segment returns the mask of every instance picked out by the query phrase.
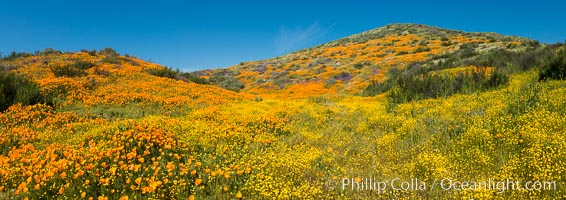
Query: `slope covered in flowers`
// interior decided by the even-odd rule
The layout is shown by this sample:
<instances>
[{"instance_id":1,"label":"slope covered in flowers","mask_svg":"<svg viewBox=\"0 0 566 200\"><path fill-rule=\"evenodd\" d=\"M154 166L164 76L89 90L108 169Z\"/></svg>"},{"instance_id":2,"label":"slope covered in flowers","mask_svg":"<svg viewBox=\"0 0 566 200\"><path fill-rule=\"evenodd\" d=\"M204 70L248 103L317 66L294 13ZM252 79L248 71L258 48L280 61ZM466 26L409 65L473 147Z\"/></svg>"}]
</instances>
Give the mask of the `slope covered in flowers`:
<instances>
[{"instance_id":1,"label":"slope covered in flowers","mask_svg":"<svg viewBox=\"0 0 566 200\"><path fill-rule=\"evenodd\" d=\"M565 144L566 84L562 81L536 83L531 72L511 77L514 84L496 91L467 95L456 95L446 99L433 99L402 104L393 109L388 109L386 100L380 97L370 98L351 97L340 100L325 99L241 101L195 109L180 116L149 116L133 119L111 120L79 116L72 112L57 111L47 105L14 106L0 115L2 127L2 154L0 158L1 187L4 196L39 198L43 197L98 198L190 198L275 198L279 199L364 198L491 198L495 199L537 197L557 198L564 195L566 153L563 148ZM538 180L556 181L557 190L508 190L501 193L496 190L447 191L437 188L427 192L417 191L389 190L385 192L344 190L340 187L329 187L328 182L339 183L345 178L363 178L368 177L384 180L416 178L429 184L442 178L479 181L512 179L524 182Z\"/></svg>"},{"instance_id":2,"label":"slope covered in flowers","mask_svg":"<svg viewBox=\"0 0 566 200\"><path fill-rule=\"evenodd\" d=\"M228 68L201 71L196 74L209 79L214 83L225 88L242 90L248 93L257 94L261 96L295 97L302 98L324 94L333 95L346 93L351 94L360 94L362 90L373 82L381 82L385 80L387 72L392 69L403 69L411 63L438 59L434 56L456 52L466 46L475 45L475 51L485 51L495 48L524 49L533 41L523 38L506 36L490 33L469 33L413 24L392 24L386 26L344 38L335 41L267 60L244 62ZM237 88L228 87L235 84L242 84Z\"/></svg>"},{"instance_id":3,"label":"slope covered in flowers","mask_svg":"<svg viewBox=\"0 0 566 200\"><path fill-rule=\"evenodd\" d=\"M87 52L63 53L54 52L50 54L41 56L31 56L11 62L3 62L7 66L14 66L14 71L28 77L38 83L43 93L54 95L65 105L70 104L79 104L87 106L104 105L122 105L131 103L156 104L168 107L172 106L195 105L202 103L215 104L224 102L229 99L240 99L245 97L236 93L208 86L161 77L156 77L146 72L151 69L157 69L165 67L132 57L113 55L105 55L101 53L93 55ZM60 68L65 68L74 63L89 63L93 65L89 68L84 70L83 74L76 76L64 74L59 76L53 72ZM108 61L109 57L115 60Z\"/></svg>"},{"instance_id":4,"label":"slope covered in flowers","mask_svg":"<svg viewBox=\"0 0 566 200\"><path fill-rule=\"evenodd\" d=\"M252 90L237 93L209 85L196 84L182 79L159 77L151 74L153 69L160 70L162 66L131 57L121 56L110 50L97 52L60 53L51 51L2 61L3 70L27 77L38 85L42 95L53 99L45 104L14 104L0 114L0 199L296 199L558 199L566 197L566 81L540 79L539 66L510 73L508 82L488 89L437 97L397 102L391 96L400 90L398 85L387 92L366 97L350 95L340 89L309 83L289 85L286 94L269 91L255 91L261 98L248 94ZM438 184L445 179L462 182L545 181L550 184L538 190L478 187L471 189L443 188ZM451 68L430 68L411 65L402 73L425 77L420 73L451 77L464 74L477 78L474 72L483 71L491 76L496 72L493 67L481 68L472 64ZM360 187L369 179L387 182L388 187L381 191ZM565 46L556 46L548 52L564 52ZM401 182L416 185L403 189ZM340 92L341 96L319 91ZM338 41L322 46L332 46L342 43ZM423 184L427 186L423 191L418 187ZM262 74L247 74L252 77Z\"/></svg>"}]
</instances>

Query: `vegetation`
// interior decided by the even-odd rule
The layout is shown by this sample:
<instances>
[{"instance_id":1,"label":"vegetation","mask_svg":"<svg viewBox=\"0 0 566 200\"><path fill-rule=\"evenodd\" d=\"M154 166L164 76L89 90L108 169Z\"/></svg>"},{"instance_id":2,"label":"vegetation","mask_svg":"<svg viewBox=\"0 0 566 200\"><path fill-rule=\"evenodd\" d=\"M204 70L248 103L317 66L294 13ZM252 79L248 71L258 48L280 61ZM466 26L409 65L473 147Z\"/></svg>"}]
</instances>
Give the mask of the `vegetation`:
<instances>
[{"instance_id":1,"label":"vegetation","mask_svg":"<svg viewBox=\"0 0 566 200\"><path fill-rule=\"evenodd\" d=\"M390 75L391 78L382 83L373 83L364 90L363 95L368 96L373 96L391 90L389 96L392 102L401 103L430 98L446 97L458 93L471 93L496 88L507 83L510 77L499 70L494 70L493 68L472 66L456 71L452 70L436 71L436 74L432 72L421 74L400 73L396 71L397 75Z\"/></svg>"},{"instance_id":2,"label":"vegetation","mask_svg":"<svg viewBox=\"0 0 566 200\"><path fill-rule=\"evenodd\" d=\"M174 70L170 68L166 67L164 68L152 68L147 70L148 73L155 76L170 78L177 80L182 80L187 82L191 82L199 84L209 84L209 82L205 79L199 77L189 72L182 72L178 69Z\"/></svg>"},{"instance_id":3,"label":"vegetation","mask_svg":"<svg viewBox=\"0 0 566 200\"><path fill-rule=\"evenodd\" d=\"M211 85L197 84L186 77L186 73L132 57L122 56L108 49L100 52L52 53L18 57L13 60L2 60L2 66L8 66L0 78L2 92L11 91L6 97L23 97L6 103L7 109L0 113L0 199L308 199L560 199L566 195L566 85L561 74L564 64L564 47L560 45L538 45L519 38L446 31L428 27L397 25L379 29L386 34L378 38L365 34L267 61L244 62L236 67L188 73L214 84L241 91L234 92ZM512 181L522 190L497 186L457 190L443 188L439 185L445 178L453 181L497 184ZM384 192L359 187L368 179L387 182ZM57 75L50 67L67 67L81 72L81 76ZM56 106L30 101L38 93L54 100ZM401 187L401 182L419 185L407 190L394 190L392 186ZM540 189L526 189L526 182L542 183ZM103 61L109 56L117 58L118 64ZM368 97L359 96L353 88L361 88ZM431 50L413 53L425 44ZM442 42L450 41L455 45L444 48ZM401 51L408 51L406 55L394 55Z\"/></svg>"},{"instance_id":4,"label":"vegetation","mask_svg":"<svg viewBox=\"0 0 566 200\"><path fill-rule=\"evenodd\" d=\"M328 43L271 59L251 62L247 62L224 69L205 70L195 73L204 78L210 80L211 84L235 91L263 94L264 96L302 98L327 94L334 94L375 95L367 89L373 83L380 83L386 80L388 71L397 69L403 70L420 62L422 70L431 71L468 66L495 67L508 76L511 69L505 64L517 61L517 68L515 72L524 71L535 65L531 62L544 54L548 54L551 48L547 48L531 40L488 33L468 33L412 24L393 24ZM347 81L335 81L340 72L349 72L352 78Z\"/></svg>"},{"instance_id":5,"label":"vegetation","mask_svg":"<svg viewBox=\"0 0 566 200\"><path fill-rule=\"evenodd\" d=\"M175 78L179 72L178 70L176 71L169 68L159 68L155 69L151 68L152 69L148 69L147 72L152 75L162 77L171 78Z\"/></svg>"},{"instance_id":6,"label":"vegetation","mask_svg":"<svg viewBox=\"0 0 566 200\"><path fill-rule=\"evenodd\" d=\"M0 59L7 61L12 61L19 58L23 58L27 57L32 56L32 54L23 52L14 52L16 51L12 52L7 56L4 56Z\"/></svg>"},{"instance_id":7,"label":"vegetation","mask_svg":"<svg viewBox=\"0 0 566 200\"><path fill-rule=\"evenodd\" d=\"M539 80L543 81L553 79L558 80L562 80L566 79L566 49L561 49L552 59L551 61L542 68L539 74Z\"/></svg>"},{"instance_id":8,"label":"vegetation","mask_svg":"<svg viewBox=\"0 0 566 200\"><path fill-rule=\"evenodd\" d=\"M494 88L499 86L508 82L508 76L498 71L493 71L489 76L486 68L480 68L477 69L473 68L469 71L459 72L456 76L432 74L423 74L419 76L400 76L397 80L397 87L391 92L389 96L392 102L399 103L430 98L446 97L458 93L469 93Z\"/></svg>"},{"instance_id":9,"label":"vegetation","mask_svg":"<svg viewBox=\"0 0 566 200\"><path fill-rule=\"evenodd\" d=\"M503 49L494 49L481 54L476 51L477 45L462 45L459 50L451 54L445 54L434 56L431 60L413 63L403 70L391 70L388 76L389 78L382 82L375 81L364 89L362 93L363 96L373 96L392 90L388 95L394 103L399 103L430 98L445 97L458 93L470 93L498 87L507 83L511 73L528 71L537 66L547 66L538 74L541 80L553 73L555 77L559 77L561 62L563 51L560 44L552 45L543 48L536 44L528 49L520 52Z\"/></svg>"},{"instance_id":10,"label":"vegetation","mask_svg":"<svg viewBox=\"0 0 566 200\"><path fill-rule=\"evenodd\" d=\"M113 49L111 48L105 48L101 50L100 49L99 54L104 56L104 57L101 62L111 64L120 64L119 54Z\"/></svg>"},{"instance_id":11,"label":"vegetation","mask_svg":"<svg viewBox=\"0 0 566 200\"><path fill-rule=\"evenodd\" d=\"M39 87L33 82L20 75L10 72L0 72L0 111L4 111L10 106L15 104L32 105L39 103L46 103L45 98L41 95Z\"/></svg>"},{"instance_id":12,"label":"vegetation","mask_svg":"<svg viewBox=\"0 0 566 200\"><path fill-rule=\"evenodd\" d=\"M26 52L14 52L16 51L11 52L8 56L0 56L0 60L9 61L13 61L19 58L24 58L32 56L41 56L56 55L61 54L61 51L56 50L52 48L47 48L42 51L36 51L34 54Z\"/></svg>"},{"instance_id":13,"label":"vegetation","mask_svg":"<svg viewBox=\"0 0 566 200\"><path fill-rule=\"evenodd\" d=\"M231 71L225 70L223 71L219 71L215 73L209 78L210 82L217 84L219 84L222 88L233 91L239 91L245 87L245 85L238 80L235 76L240 75L238 74L240 73Z\"/></svg>"},{"instance_id":14,"label":"vegetation","mask_svg":"<svg viewBox=\"0 0 566 200\"><path fill-rule=\"evenodd\" d=\"M75 62L61 66L51 66L50 68L53 73L58 77L73 77L84 76L88 74L85 70L89 69L95 66L95 64L91 62L83 61L75 61Z\"/></svg>"}]
</instances>

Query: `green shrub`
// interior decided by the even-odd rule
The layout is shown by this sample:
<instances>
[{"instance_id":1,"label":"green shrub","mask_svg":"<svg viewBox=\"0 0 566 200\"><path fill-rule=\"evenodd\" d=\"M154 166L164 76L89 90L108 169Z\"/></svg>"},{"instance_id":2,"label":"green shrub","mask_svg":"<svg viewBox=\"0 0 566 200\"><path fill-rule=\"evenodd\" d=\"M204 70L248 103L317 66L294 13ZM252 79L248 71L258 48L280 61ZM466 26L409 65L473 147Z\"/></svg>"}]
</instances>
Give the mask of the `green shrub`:
<instances>
[{"instance_id":1,"label":"green shrub","mask_svg":"<svg viewBox=\"0 0 566 200\"><path fill-rule=\"evenodd\" d=\"M479 46L476 44L464 44L460 46L460 49L454 52L454 56L456 56L461 59L469 58L474 56L478 55L478 54L475 49Z\"/></svg>"},{"instance_id":2,"label":"green shrub","mask_svg":"<svg viewBox=\"0 0 566 200\"><path fill-rule=\"evenodd\" d=\"M486 79L485 75L482 76L482 84L483 88L481 89L486 89L495 88L501 85L507 84L509 81L509 75L508 75L504 73L499 70L497 70L493 72L490 77Z\"/></svg>"},{"instance_id":3,"label":"green shrub","mask_svg":"<svg viewBox=\"0 0 566 200\"><path fill-rule=\"evenodd\" d=\"M46 56L54 54L58 54L58 55L62 54L61 51L53 49L54 48L46 48L42 51L36 51L35 54L37 56Z\"/></svg>"},{"instance_id":4,"label":"green shrub","mask_svg":"<svg viewBox=\"0 0 566 200\"><path fill-rule=\"evenodd\" d=\"M95 64L91 62L85 61L77 61L73 63L72 63L67 66L72 67L79 69L86 70L91 68L95 66Z\"/></svg>"},{"instance_id":5,"label":"green shrub","mask_svg":"<svg viewBox=\"0 0 566 200\"><path fill-rule=\"evenodd\" d=\"M57 67L50 67L50 70L54 73L56 77L77 77L84 76L87 74L84 70L80 69L67 65L63 66Z\"/></svg>"},{"instance_id":6,"label":"green shrub","mask_svg":"<svg viewBox=\"0 0 566 200\"><path fill-rule=\"evenodd\" d=\"M417 100L430 98L445 97L458 93L468 93L486 90L506 84L509 80L509 76L500 70L496 70L490 75L487 74L487 68L480 67L480 70L476 71L461 73L457 75L439 75L434 73L426 72L422 73L414 68L409 68L403 71L395 70L390 71L388 75L389 78L382 82L374 82L367 87L362 92L362 96L373 96L390 91L388 96L393 103L402 103Z\"/></svg>"},{"instance_id":7,"label":"green shrub","mask_svg":"<svg viewBox=\"0 0 566 200\"><path fill-rule=\"evenodd\" d=\"M108 71L97 67L93 69L94 73L94 74L102 76L108 76L112 74Z\"/></svg>"},{"instance_id":8,"label":"green shrub","mask_svg":"<svg viewBox=\"0 0 566 200\"><path fill-rule=\"evenodd\" d=\"M45 98L41 95L39 87L33 82L20 75L10 72L4 72L0 71L0 111L4 111L10 106L17 103L20 103L24 105L32 105L38 103L48 103Z\"/></svg>"},{"instance_id":9,"label":"green shrub","mask_svg":"<svg viewBox=\"0 0 566 200\"><path fill-rule=\"evenodd\" d=\"M405 55L409 53L408 51L401 51L396 54L397 55Z\"/></svg>"},{"instance_id":10,"label":"green shrub","mask_svg":"<svg viewBox=\"0 0 566 200\"><path fill-rule=\"evenodd\" d=\"M450 41L444 41L446 42L442 42L441 45L444 46L451 46L453 43Z\"/></svg>"},{"instance_id":11,"label":"green shrub","mask_svg":"<svg viewBox=\"0 0 566 200\"><path fill-rule=\"evenodd\" d=\"M387 77L389 78L382 82L373 81L370 85L363 89L362 94L362 96L375 96L378 94L380 94L388 91L397 85L397 79L401 76L402 72L402 71L397 68L392 68L387 73Z\"/></svg>"},{"instance_id":12,"label":"green shrub","mask_svg":"<svg viewBox=\"0 0 566 200\"><path fill-rule=\"evenodd\" d=\"M105 57L104 57L102 61L103 63L114 64L120 64L120 60L119 57L115 56L107 56Z\"/></svg>"},{"instance_id":13,"label":"green shrub","mask_svg":"<svg viewBox=\"0 0 566 200\"><path fill-rule=\"evenodd\" d=\"M337 80L333 78L329 78L325 83L325 87L328 88L329 88L333 85L336 84Z\"/></svg>"},{"instance_id":14,"label":"green shrub","mask_svg":"<svg viewBox=\"0 0 566 200\"><path fill-rule=\"evenodd\" d=\"M225 69L220 69L222 70L215 71L211 76L209 80L212 84L218 85L223 88L226 89L238 92L246 86L244 84L240 82L238 78L235 77L239 75L239 72ZM278 81L280 85L289 80L283 80L283 76L280 76L280 78L275 80L274 84L278 85Z\"/></svg>"},{"instance_id":15,"label":"green shrub","mask_svg":"<svg viewBox=\"0 0 566 200\"><path fill-rule=\"evenodd\" d=\"M414 53L427 52L431 50L429 47L421 47L423 46L419 47L414 51Z\"/></svg>"},{"instance_id":16,"label":"green shrub","mask_svg":"<svg viewBox=\"0 0 566 200\"><path fill-rule=\"evenodd\" d=\"M362 96L375 96L378 94L384 93L385 92L389 90L393 87L392 81L386 81L382 82L372 81L372 83L370 85L363 89L362 94Z\"/></svg>"},{"instance_id":17,"label":"green shrub","mask_svg":"<svg viewBox=\"0 0 566 200\"><path fill-rule=\"evenodd\" d=\"M102 61L103 63L114 64L119 64L120 62L120 57L119 59L120 54L115 51L114 49L110 48L105 48L101 50L100 49L99 54L105 56Z\"/></svg>"},{"instance_id":18,"label":"green shrub","mask_svg":"<svg viewBox=\"0 0 566 200\"><path fill-rule=\"evenodd\" d=\"M244 88L245 86L244 84L239 81L240 80L234 77L230 77L228 78L227 78L223 81L220 84L221 87L227 89L227 90L231 90L237 92Z\"/></svg>"},{"instance_id":19,"label":"green shrub","mask_svg":"<svg viewBox=\"0 0 566 200\"><path fill-rule=\"evenodd\" d=\"M390 100L395 103L402 103L411 101L431 98L446 97L458 93L468 93L486 90L506 84L509 79L508 75L497 70L490 75L487 75L486 70L480 70L467 73L461 73L455 76L434 74L428 73L412 76L401 76L397 79L396 90L393 90L389 95Z\"/></svg>"},{"instance_id":20,"label":"green shrub","mask_svg":"<svg viewBox=\"0 0 566 200\"><path fill-rule=\"evenodd\" d=\"M514 72L526 71L539 66L545 66L553 56L559 46L553 45L548 45L543 48L535 46L528 46L526 50L522 51L518 51L502 49L494 49L480 53L475 50L478 44L463 44L460 49L452 53L439 54L434 56L429 60L417 63L420 66L416 73L424 73L439 70L471 65L480 66L487 66L494 67L505 70L509 73ZM414 71L413 67L417 66L415 62L406 67L408 71Z\"/></svg>"},{"instance_id":21,"label":"green shrub","mask_svg":"<svg viewBox=\"0 0 566 200\"><path fill-rule=\"evenodd\" d=\"M95 66L95 64L91 62L83 61L75 61L75 62L62 66L54 66L50 67L51 71L58 77L78 77L87 75L87 74L85 70L89 69Z\"/></svg>"},{"instance_id":22,"label":"green shrub","mask_svg":"<svg viewBox=\"0 0 566 200\"><path fill-rule=\"evenodd\" d=\"M560 50L552 59L549 63L540 70L539 75L539 81L543 81L551 79L560 80L565 80L566 78L566 51L564 50Z\"/></svg>"},{"instance_id":23,"label":"green shrub","mask_svg":"<svg viewBox=\"0 0 566 200\"><path fill-rule=\"evenodd\" d=\"M146 70L146 72L152 75L162 77L169 78L177 80L181 80L187 82L191 82L199 84L210 84L208 83L210 82L205 79L201 78L194 74L189 72L182 72L178 69L174 70L168 67L162 67L164 68L160 68L156 69L154 68Z\"/></svg>"},{"instance_id":24,"label":"green shrub","mask_svg":"<svg viewBox=\"0 0 566 200\"><path fill-rule=\"evenodd\" d=\"M116 57L120 55L112 48L108 47L109 48L105 48L99 51L100 54L106 56Z\"/></svg>"},{"instance_id":25,"label":"green shrub","mask_svg":"<svg viewBox=\"0 0 566 200\"><path fill-rule=\"evenodd\" d=\"M363 68L365 63L363 62L357 62L359 63L355 63L353 66L354 68L359 69Z\"/></svg>"},{"instance_id":26,"label":"green shrub","mask_svg":"<svg viewBox=\"0 0 566 200\"><path fill-rule=\"evenodd\" d=\"M11 52L8 56L0 58L2 59L0 60L11 61L15 60L19 58L23 58L33 56L31 53L23 52L18 52L12 51L14 52Z\"/></svg>"},{"instance_id":27,"label":"green shrub","mask_svg":"<svg viewBox=\"0 0 566 200\"><path fill-rule=\"evenodd\" d=\"M179 70L174 70L170 68L166 67L162 67L164 68L153 68L146 70L146 72L152 75L162 77L170 78L174 78L179 72Z\"/></svg>"},{"instance_id":28,"label":"green shrub","mask_svg":"<svg viewBox=\"0 0 566 200\"><path fill-rule=\"evenodd\" d=\"M92 50L90 51L85 49L81 49L81 52L87 53L91 56L96 56L97 53L96 50Z\"/></svg>"},{"instance_id":29,"label":"green shrub","mask_svg":"<svg viewBox=\"0 0 566 200\"><path fill-rule=\"evenodd\" d=\"M196 75L192 73L184 72L186 73L182 73L182 77L186 78L188 81L199 84L209 84L209 81L203 78L201 78Z\"/></svg>"},{"instance_id":30,"label":"green shrub","mask_svg":"<svg viewBox=\"0 0 566 200\"><path fill-rule=\"evenodd\" d=\"M362 92L362 96L373 96L390 91L389 97L395 102L403 102L421 99L447 96L456 93L467 93L495 88L508 82L510 73L524 71L541 66L545 66L539 73L539 80L556 79L566 79L566 50L557 50L564 47L560 44L547 45L543 48L535 42L527 44L526 50L518 51L503 49L494 49L487 52L480 53L475 50L478 46L477 44L464 44L455 52L451 54L443 54L435 56L429 60L421 62L411 63L403 71L393 69L389 72L388 77L384 82L374 82L367 87ZM453 68L470 65L492 67L498 69L488 76L484 69L483 71L475 72L448 77L431 74L428 72Z\"/></svg>"}]
</instances>

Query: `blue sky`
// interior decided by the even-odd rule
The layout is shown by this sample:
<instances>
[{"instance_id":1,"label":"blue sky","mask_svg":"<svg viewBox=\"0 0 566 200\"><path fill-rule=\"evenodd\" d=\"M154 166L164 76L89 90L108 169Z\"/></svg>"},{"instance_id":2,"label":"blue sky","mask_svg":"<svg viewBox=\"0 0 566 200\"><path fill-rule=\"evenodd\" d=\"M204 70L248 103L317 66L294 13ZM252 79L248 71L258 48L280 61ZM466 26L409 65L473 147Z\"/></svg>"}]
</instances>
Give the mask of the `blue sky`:
<instances>
[{"instance_id":1,"label":"blue sky","mask_svg":"<svg viewBox=\"0 0 566 200\"><path fill-rule=\"evenodd\" d=\"M12 51L24 51L31 52L49 47L64 51L78 51L82 49L97 49L112 47L122 54L126 53L164 65L189 71L199 69L225 67L244 61L258 60L273 57L306 47L316 45L392 23L418 23L452 29L477 32L495 32L532 38L546 43L563 42L566 38L566 18L563 14L566 2L542 0L534 1L420 1L298 1L294 0L278 1L263 0L259 1L222 1L218 0L200 1L107 1L35 1L4 1L0 3L0 51L5 55Z\"/></svg>"}]
</instances>

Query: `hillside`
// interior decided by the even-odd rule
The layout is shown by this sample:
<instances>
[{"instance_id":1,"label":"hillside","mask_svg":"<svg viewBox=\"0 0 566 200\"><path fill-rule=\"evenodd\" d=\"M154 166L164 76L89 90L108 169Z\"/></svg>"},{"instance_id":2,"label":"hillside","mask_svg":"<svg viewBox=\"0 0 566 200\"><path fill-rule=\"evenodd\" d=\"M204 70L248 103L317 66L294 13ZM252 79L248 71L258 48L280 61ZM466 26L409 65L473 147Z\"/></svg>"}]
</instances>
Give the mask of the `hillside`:
<instances>
[{"instance_id":1,"label":"hillside","mask_svg":"<svg viewBox=\"0 0 566 200\"><path fill-rule=\"evenodd\" d=\"M566 193L566 44L541 44L532 40L489 33L467 33L419 25L396 25L380 28L269 60L248 62L228 68L185 73L127 55L121 55L110 48L97 51L65 52L49 49L32 53L13 53L0 59L0 199L349 199L562 199ZM366 187L370 179L375 187Z\"/></svg>"},{"instance_id":2,"label":"hillside","mask_svg":"<svg viewBox=\"0 0 566 200\"><path fill-rule=\"evenodd\" d=\"M85 51L73 53L64 53L51 49L47 49L43 51L37 52L33 55L24 53L4 58L1 64L2 69L11 71L32 80L38 84L41 92L50 98L49 104L59 107L86 106L94 112L99 107L117 107L127 105L140 105L158 107L163 110L181 106L199 106L199 104L218 104L230 100L246 98L246 96L212 86L198 84L185 80L160 77L163 71L167 72L169 68L128 56L122 56L111 49L104 49L99 52ZM105 114L103 113L90 113L94 114Z\"/></svg>"},{"instance_id":3,"label":"hillside","mask_svg":"<svg viewBox=\"0 0 566 200\"><path fill-rule=\"evenodd\" d=\"M393 24L354 35L314 47L301 50L282 56L266 60L246 62L223 69L207 70L194 73L208 79L214 84L228 89L255 94L275 94L281 96L295 96L300 97L327 94L359 94L373 82L381 82L387 79L387 73L392 69L403 69L412 63L426 61L441 60L440 55L448 55L459 52L471 52L483 53L495 49L505 49L513 51L523 50L538 43L528 39L518 37L506 36L493 33L469 33L415 24Z\"/></svg>"}]
</instances>

